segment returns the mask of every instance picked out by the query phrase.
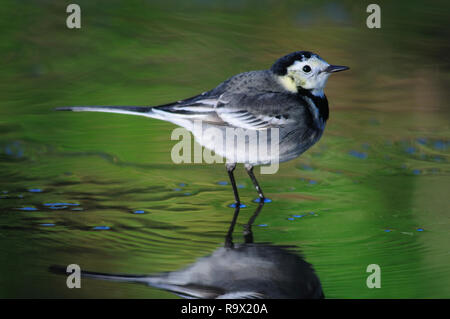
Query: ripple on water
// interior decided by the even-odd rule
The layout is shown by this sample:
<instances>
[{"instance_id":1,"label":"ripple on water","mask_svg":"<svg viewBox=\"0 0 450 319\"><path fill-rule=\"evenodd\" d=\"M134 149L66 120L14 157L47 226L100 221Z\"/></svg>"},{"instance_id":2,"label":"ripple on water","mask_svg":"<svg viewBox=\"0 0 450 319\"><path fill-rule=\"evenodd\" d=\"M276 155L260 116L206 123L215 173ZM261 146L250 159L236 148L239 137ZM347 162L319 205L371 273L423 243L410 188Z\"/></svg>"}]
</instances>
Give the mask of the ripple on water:
<instances>
[{"instance_id":1,"label":"ripple on water","mask_svg":"<svg viewBox=\"0 0 450 319\"><path fill-rule=\"evenodd\" d=\"M54 203L44 203L44 206L50 209L55 210L61 210L66 209L70 207L78 206L81 204L75 203L69 203L58 202Z\"/></svg>"},{"instance_id":2,"label":"ripple on water","mask_svg":"<svg viewBox=\"0 0 450 319\"><path fill-rule=\"evenodd\" d=\"M314 213L316 212L307 212L309 213L299 214L293 214L292 217L288 218L288 220L294 220L300 218L306 217L307 215L314 216L318 216L318 215Z\"/></svg>"},{"instance_id":3,"label":"ripple on water","mask_svg":"<svg viewBox=\"0 0 450 319\"><path fill-rule=\"evenodd\" d=\"M44 206L50 207L53 206L78 206L81 204L75 203L68 203L60 202L62 203L55 202L57 203L44 203Z\"/></svg>"},{"instance_id":4,"label":"ripple on water","mask_svg":"<svg viewBox=\"0 0 450 319\"><path fill-rule=\"evenodd\" d=\"M62 210L68 208L68 206L50 206L49 208L53 210Z\"/></svg>"},{"instance_id":5,"label":"ripple on water","mask_svg":"<svg viewBox=\"0 0 450 319\"><path fill-rule=\"evenodd\" d=\"M27 192L38 193L43 192L43 190L38 188L32 188L27 190L29 191Z\"/></svg>"},{"instance_id":6,"label":"ripple on water","mask_svg":"<svg viewBox=\"0 0 450 319\"><path fill-rule=\"evenodd\" d=\"M417 138L416 141L418 144L425 145L427 144L427 139L425 138Z\"/></svg>"},{"instance_id":7,"label":"ripple on water","mask_svg":"<svg viewBox=\"0 0 450 319\"><path fill-rule=\"evenodd\" d=\"M22 158L24 154L24 150L20 142L19 141L15 141L5 146L4 151L6 155L17 158Z\"/></svg>"},{"instance_id":8,"label":"ripple on water","mask_svg":"<svg viewBox=\"0 0 450 319\"><path fill-rule=\"evenodd\" d=\"M22 208L17 208L18 210L27 211L37 211L38 209L34 207L20 207Z\"/></svg>"},{"instance_id":9,"label":"ripple on water","mask_svg":"<svg viewBox=\"0 0 450 319\"><path fill-rule=\"evenodd\" d=\"M356 158L361 159L367 159L368 155L366 152L361 152L354 150L352 150L348 152L348 154Z\"/></svg>"},{"instance_id":10,"label":"ripple on water","mask_svg":"<svg viewBox=\"0 0 450 319\"><path fill-rule=\"evenodd\" d=\"M110 230L110 227L108 226L95 226L91 229L96 230Z\"/></svg>"},{"instance_id":11,"label":"ripple on water","mask_svg":"<svg viewBox=\"0 0 450 319\"><path fill-rule=\"evenodd\" d=\"M438 140L434 142L433 147L438 150L445 150L447 147L447 143L443 142L445 141Z\"/></svg>"},{"instance_id":12,"label":"ripple on water","mask_svg":"<svg viewBox=\"0 0 450 319\"><path fill-rule=\"evenodd\" d=\"M313 171L315 169L311 166L306 164L302 164L301 167L303 170L309 171Z\"/></svg>"}]
</instances>

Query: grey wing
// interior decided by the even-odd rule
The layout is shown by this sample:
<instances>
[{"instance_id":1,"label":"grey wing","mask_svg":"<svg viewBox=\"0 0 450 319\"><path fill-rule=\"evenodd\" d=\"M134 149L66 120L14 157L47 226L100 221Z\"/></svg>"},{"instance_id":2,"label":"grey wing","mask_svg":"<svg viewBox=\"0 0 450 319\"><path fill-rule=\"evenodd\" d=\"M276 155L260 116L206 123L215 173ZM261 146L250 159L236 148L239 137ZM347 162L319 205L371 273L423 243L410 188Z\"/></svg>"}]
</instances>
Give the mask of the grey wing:
<instances>
[{"instance_id":1,"label":"grey wing","mask_svg":"<svg viewBox=\"0 0 450 319\"><path fill-rule=\"evenodd\" d=\"M226 92L214 97L210 94L200 95L196 97L174 103L153 108L154 112L170 113L171 116L178 116L184 118L198 119L219 125L225 125L242 128L258 130L292 125L307 118L306 107L303 103L292 94L288 93L268 92L253 94L248 94L240 93L238 94Z\"/></svg>"},{"instance_id":2,"label":"grey wing","mask_svg":"<svg viewBox=\"0 0 450 319\"><path fill-rule=\"evenodd\" d=\"M267 78L268 76L266 71L253 71L236 75L221 83L215 88L211 90L187 99L181 100L176 102L158 106L152 108L152 111L171 115L185 118L200 119L216 122L222 121L217 116L216 111L216 107L222 105L221 98L225 93L230 92L235 94L239 93L243 90L248 91L250 85L254 85L254 82L263 78Z\"/></svg>"},{"instance_id":3,"label":"grey wing","mask_svg":"<svg viewBox=\"0 0 450 319\"><path fill-rule=\"evenodd\" d=\"M213 121L218 121L215 109L220 99L220 95L213 94L209 91L193 97L187 99L164 105L157 106L152 108L152 112L158 113L164 116L187 118L193 119L193 120L197 119Z\"/></svg>"},{"instance_id":4,"label":"grey wing","mask_svg":"<svg viewBox=\"0 0 450 319\"><path fill-rule=\"evenodd\" d=\"M269 92L251 95L245 94L229 94L225 93L221 98L221 103L217 105L216 110L218 117L231 126L257 130L261 129L278 128L294 125L306 119L308 115L306 111L306 106L294 95L289 93Z\"/></svg>"}]
</instances>

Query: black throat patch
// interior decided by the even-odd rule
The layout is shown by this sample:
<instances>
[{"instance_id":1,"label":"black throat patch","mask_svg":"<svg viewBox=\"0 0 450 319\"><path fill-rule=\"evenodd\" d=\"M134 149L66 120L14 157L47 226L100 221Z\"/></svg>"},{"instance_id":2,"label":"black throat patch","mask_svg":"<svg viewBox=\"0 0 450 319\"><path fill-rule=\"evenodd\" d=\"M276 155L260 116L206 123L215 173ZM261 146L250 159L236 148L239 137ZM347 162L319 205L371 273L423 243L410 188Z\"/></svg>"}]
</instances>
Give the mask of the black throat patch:
<instances>
[{"instance_id":1,"label":"black throat patch","mask_svg":"<svg viewBox=\"0 0 450 319\"><path fill-rule=\"evenodd\" d=\"M324 97L317 96L312 94L311 91L300 87L298 87L298 93L297 93L300 97L304 97L305 96L311 99L314 103L318 110L319 116L325 123L328 120L329 116L329 110L328 101L325 95L322 96Z\"/></svg>"}]
</instances>

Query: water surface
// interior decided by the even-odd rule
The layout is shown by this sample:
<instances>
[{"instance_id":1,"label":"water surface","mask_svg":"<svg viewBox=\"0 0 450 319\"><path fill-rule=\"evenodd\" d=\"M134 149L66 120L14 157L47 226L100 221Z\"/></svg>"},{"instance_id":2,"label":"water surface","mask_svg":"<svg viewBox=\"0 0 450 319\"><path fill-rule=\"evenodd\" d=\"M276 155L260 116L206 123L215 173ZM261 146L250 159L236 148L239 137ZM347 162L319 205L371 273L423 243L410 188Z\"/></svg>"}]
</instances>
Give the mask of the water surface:
<instances>
[{"instance_id":1,"label":"water surface","mask_svg":"<svg viewBox=\"0 0 450 319\"><path fill-rule=\"evenodd\" d=\"M107 6L79 0L82 11L82 28L76 31L65 28L65 5L38 0L25 6L12 0L1 9L0 63L0 258L0 297L178 298L167 292L145 286L85 279L81 289L66 289L65 278L47 271L50 265L78 264L85 270L115 273L144 274L178 270L221 246L232 216L232 192L223 165L173 164L169 153L176 142L169 139L175 125L151 119L111 114L53 112L54 107L72 105L156 105L192 96L213 87L230 76L243 71L268 68L280 56L295 50L314 50L330 63L351 66L350 71L331 76L326 91L330 104L330 119L321 141L297 160L282 164L277 175L256 175L270 200L253 226L255 241L300 247L308 262L314 265L327 298L450 298L449 178L450 166L448 4L382 2L382 29L372 30L365 28L365 4L326 1L285 3L228 1L180 3L132 1L110 1ZM257 206L255 191L241 166L235 171L243 204L236 229L238 234ZM379 264L382 271L382 289L367 289L367 265Z\"/></svg>"}]
</instances>

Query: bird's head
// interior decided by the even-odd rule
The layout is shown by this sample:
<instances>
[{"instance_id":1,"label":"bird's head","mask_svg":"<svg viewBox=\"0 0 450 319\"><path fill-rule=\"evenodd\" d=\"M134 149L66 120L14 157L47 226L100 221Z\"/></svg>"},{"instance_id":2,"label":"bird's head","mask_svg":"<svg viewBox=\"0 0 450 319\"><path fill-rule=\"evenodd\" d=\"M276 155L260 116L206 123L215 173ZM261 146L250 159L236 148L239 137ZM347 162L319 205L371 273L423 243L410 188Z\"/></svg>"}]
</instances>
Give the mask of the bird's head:
<instances>
[{"instance_id":1,"label":"bird's head","mask_svg":"<svg viewBox=\"0 0 450 319\"><path fill-rule=\"evenodd\" d=\"M326 84L328 78L331 73L347 70L350 67L343 66L331 65L316 54L306 51L297 51L282 57L275 62L271 68L271 71L277 76L284 88L292 92L298 92L299 88L305 89L311 91L312 94L319 96L323 96L323 90Z\"/></svg>"}]
</instances>

